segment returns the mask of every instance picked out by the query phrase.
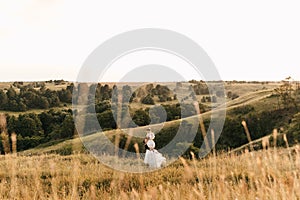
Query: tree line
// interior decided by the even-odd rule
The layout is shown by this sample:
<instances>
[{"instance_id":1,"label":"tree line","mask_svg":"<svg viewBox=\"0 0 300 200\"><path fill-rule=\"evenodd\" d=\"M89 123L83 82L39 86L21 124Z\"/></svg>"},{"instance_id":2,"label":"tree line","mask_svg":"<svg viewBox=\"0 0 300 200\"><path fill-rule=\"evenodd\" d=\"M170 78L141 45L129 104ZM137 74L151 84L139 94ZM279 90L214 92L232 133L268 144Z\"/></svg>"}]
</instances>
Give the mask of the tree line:
<instances>
[{"instance_id":1,"label":"tree line","mask_svg":"<svg viewBox=\"0 0 300 200\"><path fill-rule=\"evenodd\" d=\"M72 138L75 133L75 128L72 114L72 110L57 110L51 109L48 111L46 111L39 114L31 113L25 114L21 114L17 116L6 115L7 127L6 126L9 137L14 133L17 135L17 150L20 151L36 147L38 145L52 141L60 141L66 139ZM2 142L0 140L0 150L3 154Z\"/></svg>"},{"instance_id":2,"label":"tree line","mask_svg":"<svg viewBox=\"0 0 300 200\"><path fill-rule=\"evenodd\" d=\"M0 89L0 110L20 112L26 111L32 109L47 109L61 106L61 104L67 104L72 102L72 98L73 84L66 87L66 89L58 90L60 91L51 90L43 86L38 89L35 88L31 85L19 86L18 93L15 88L11 86L7 91Z\"/></svg>"}]
</instances>

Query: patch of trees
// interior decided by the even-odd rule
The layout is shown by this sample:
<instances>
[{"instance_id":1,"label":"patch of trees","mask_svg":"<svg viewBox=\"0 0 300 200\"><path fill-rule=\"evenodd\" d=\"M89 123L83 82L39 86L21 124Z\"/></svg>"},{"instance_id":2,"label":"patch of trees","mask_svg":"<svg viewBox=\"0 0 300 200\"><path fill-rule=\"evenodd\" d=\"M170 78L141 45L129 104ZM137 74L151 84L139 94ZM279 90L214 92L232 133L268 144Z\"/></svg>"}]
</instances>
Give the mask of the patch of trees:
<instances>
[{"instance_id":1,"label":"patch of trees","mask_svg":"<svg viewBox=\"0 0 300 200\"><path fill-rule=\"evenodd\" d=\"M113 89L108 86L110 85L106 85L108 84L103 85L99 83L98 83L96 87L95 98L99 101L110 100L112 97L112 93ZM94 85L90 87L90 90L95 90L92 88L96 86Z\"/></svg>"},{"instance_id":2,"label":"patch of trees","mask_svg":"<svg viewBox=\"0 0 300 200\"><path fill-rule=\"evenodd\" d=\"M32 109L46 109L61 106L62 103L72 103L72 95L73 85L71 85L66 88L59 91L55 91L41 87L40 89L36 89L31 85L21 86L18 93L12 86L6 91L0 89L0 110L14 111L19 112L26 111Z\"/></svg>"},{"instance_id":3,"label":"patch of trees","mask_svg":"<svg viewBox=\"0 0 300 200\"><path fill-rule=\"evenodd\" d=\"M74 86L72 83L71 87L72 85L72 93L74 97L73 101L78 103L81 104L81 103L86 104L86 103L93 104L97 103L101 101L109 100L113 99L112 98L113 89L117 86L115 86L112 88L110 88L108 84L103 85L99 83L97 84L88 85L87 83L79 83Z\"/></svg>"},{"instance_id":4,"label":"patch of trees","mask_svg":"<svg viewBox=\"0 0 300 200\"><path fill-rule=\"evenodd\" d=\"M226 81L226 83L231 84L248 84L246 83L251 84L268 84L273 82L271 81L240 81L234 80L232 81Z\"/></svg>"},{"instance_id":5,"label":"patch of trees","mask_svg":"<svg viewBox=\"0 0 300 200\"><path fill-rule=\"evenodd\" d=\"M175 120L191 116L196 115L196 111L194 105L187 103L167 105L162 105L156 106L149 108L144 109L140 109L129 112L129 108L128 105L116 105L112 104L108 101L103 101L96 104L96 110L97 119L93 118L94 109L93 105L88 107L88 113L85 120L85 132L89 133L93 133L99 131L98 122L100 125L102 130L107 130L116 129L117 125L116 121L118 121L119 128L125 127L125 128L129 127L144 126L149 125L151 121L151 123L158 123ZM199 107L202 113L206 112L208 110L203 104L199 104Z\"/></svg>"},{"instance_id":6,"label":"patch of trees","mask_svg":"<svg viewBox=\"0 0 300 200\"><path fill-rule=\"evenodd\" d=\"M20 151L35 147L43 143L64 139L72 138L75 132L75 128L72 114L72 110L67 110L57 111L52 109L48 111L38 114L31 113L27 114L21 114L17 116L6 115L7 127L9 138L13 132L17 134L17 150ZM0 145L0 152L3 152L3 150Z\"/></svg>"},{"instance_id":7,"label":"patch of trees","mask_svg":"<svg viewBox=\"0 0 300 200\"><path fill-rule=\"evenodd\" d=\"M252 140L254 140L270 134L272 133L274 129L279 129L287 127L291 121L291 117L297 112L294 110L285 109L275 110L271 110L265 111L258 113L254 112L254 108L248 106L240 109L240 114L237 109L233 112L237 114L235 117L227 117L225 123L223 130L218 142L217 146L219 149L234 148L238 147L248 142L246 135L240 121L244 120L247 122L247 126L250 132ZM247 112L249 114L243 114Z\"/></svg>"},{"instance_id":8,"label":"patch of trees","mask_svg":"<svg viewBox=\"0 0 300 200\"><path fill-rule=\"evenodd\" d=\"M141 97L141 103L148 105L153 105L155 104L154 99L155 95L156 97L157 95L159 102L164 102L169 101L176 100L176 96L173 95L171 90L166 86L165 86L158 84L154 87L154 85L153 84L149 84L145 86L145 91L142 89L138 89L137 94L136 96ZM134 95L133 99L135 97Z\"/></svg>"},{"instance_id":9,"label":"patch of trees","mask_svg":"<svg viewBox=\"0 0 300 200\"><path fill-rule=\"evenodd\" d=\"M151 119L156 119L156 120L158 123L163 122L166 117L166 121L170 121L179 119L195 115L197 114L194 105L190 103L180 103L182 104L177 103L177 104L166 105L156 106L158 107L153 107L151 111ZM204 105L200 103L199 106L202 114L208 110ZM149 108L147 108L146 111L149 111ZM165 113L163 111L164 109Z\"/></svg>"},{"instance_id":10,"label":"patch of trees","mask_svg":"<svg viewBox=\"0 0 300 200\"><path fill-rule=\"evenodd\" d=\"M201 100L202 103L209 102L209 103L212 102L214 103L217 102L217 97L215 96L203 96Z\"/></svg>"},{"instance_id":11,"label":"patch of trees","mask_svg":"<svg viewBox=\"0 0 300 200\"><path fill-rule=\"evenodd\" d=\"M159 123L161 123L167 121L177 120L183 118L191 116L196 115L196 110L193 104L185 103L181 103L183 104L176 103L178 104L167 105L163 105L155 106L150 108L142 109L137 110L132 113L132 121L136 124L128 123L128 127L135 127L135 125L142 126L149 125L151 121L152 124ZM200 109L202 114L208 110L203 104L199 104Z\"/></svg>"},{"instance_id":12,"label":"patch of trees","mask_svg":"<svg viewBox=\"0 0 300 200\"><path fill-rule=\"evenodd\" d=\"M160 123L162 122L175 120L190 116L197 114L196 113L194 106L191 104L175 104L171 105L167 105L155 106L150 109L151 108L146 108L145 110L141 109L135 111L132 117L133 122L137 125L142 126L149 125L151 121L151 123Z\"/></svg>"},{"instance_id":13,"label":"patch of trees","mask_svg":"<svg viewBox=\"0 0 300 200\"><path fill-rule=\"evenodd\" d=\"M157 84L156 87L151 90L151 93L154 95L158 95L158 96L162 95L167 96L171 95L171 90L166 86L162 86L164 85Z\"/></svg>"},{"instance_id":14,"label":"patch of trees","mask_svg":"<svg viewBox=\"0 0 300 200\"><path fill-rule=\"evenodd\" d=\"M245 105L243 106L237 107L232 109L232 110L229 111L230 114L237 115L244 115L242 116L249 114L251 112L255 111L255 108L253 106L249 105Z\"/></svg>"},{"instance_id":15,"label":"patch of trees","mask_svg":"<svg viewBox=\"0 0 300 200\"><path fill-rule=\"evenodd\" d=\"M154 105L155 103L153 98L149 93L148 95L141 99L141 103L149 105Z\"/></svg>"},{"instance_id":16,"label":"patch of trees","mask_svg":"<svg viewBox=\"0 0 300 200\"><path fill-rule=\"evenodd\" d=\"M300 141L300 113L296 113L298 114L295 114L290 122L292 122L289 125L287 132L287 134L290 144L292 144L299 143Z\"/></svg>"},{"instance_id":17,"label":"patch of trees","mask_svg":"<svg viewBox=\"0 0 300 200\"><path fill-rule=\"evenodd\" d=\"M232 100L233 100L239 97L239 95L236 95L238 94L231 92L233 91L228 91L227 94L227 98L231 99Z\"/></svg>"},{"instance_id":18,"label":"patch of trees","mask_svg":"<svg viewBox=\"0 0 300 200\"><path fill-rule=\"evenodd\" d=\"M209 94L209 90L208 86L204 83L198 83L198 84L191 86L194 88L192 88L194 91L196 95L200 95Z\"/></svg>"},{"instance_id":19,"label":"patch of trees","mask_svg":"<svg viewBox=\"0 0 300 200\"><path fill-rule=\"evenodd\" d=\"M96 113L96 117L95 118L95 114L89 114L89 113L84 116L84 122L83 127L82 127L85 134L86 135L101 131L105 131L118 128L117 127L116 121L114 115L114 114L111 109L100 113Z\"/></svg>"},{"instance_id":20,"label":"patch of trees","mask_svg":"<svg viewBox=\"0 0 300 200\"><path fill-rule=\"evenodd\" d=\"M23 86L25 84L21 81L19 82L14 82L13 85L14 87L19 88Z\"/></svg>"},{"instance_id":21,"label":"patch of trees","mask_svg":"<svg viewBox=\"0 0 300 200\"><path fill-rule=\"evenodd\" d=\"M44 82L46 83L50 83L50 84L54 83L56 85L61 85L66 84L66 80L65 82L62 78L61 80L49 80Z\"/></svg>"},{"instance_id":22,"label":"patch of trees","mask_svg":"<svg viewBox=\"0 0 300 200\"><path fill-rule=\"evenodd\" d=\"M31 82L27 84L26 83L26 87L37 88L45 87L46 83L45 85L45 82ZM13 86L20 89L21 88L25 86L24 83L25 82L19 81L15 82L11 85Z\"/></svg>"},{"instance_id":23,"label":"patch of trees","mask_svg":"<svg viewBox=\"0 0 300 200\"><path fill-rule=\"evenodd\" d=\"M138 109L140 110L135 111L134 116L133 114L132 118L133 121L136 125L141 126L149 125L151 121L150 117L148 112L142 109Z\"/></svg>"},{"instance_id":24,"label":"patch of trees","mask_svg":"<svg viewBox=\"0 0 300 200\"><path fill-rule=\"evenodd\" d=\"M296 85L295 90L292 84L291 77L287 77L286 79L282 81L282 83L279 87L275 89L275 93L277 94L278 100L278 108L280 109L281 107L285 108L289 108L292 107L296 109L298 109L297 102L297 97L299 94L299 90L297 84Z\"/></svg>"},{"instance_id":25,"label":"patch of trees","mask_svg":"<svg viewBox=\"0 0 300 200\"><path fill-rule=\"evenodd\" d=\"M57 85L63 85L67 83L65 81L61 79L62 80L54 80L54 84Z\"/></svg>"}]
</instances>

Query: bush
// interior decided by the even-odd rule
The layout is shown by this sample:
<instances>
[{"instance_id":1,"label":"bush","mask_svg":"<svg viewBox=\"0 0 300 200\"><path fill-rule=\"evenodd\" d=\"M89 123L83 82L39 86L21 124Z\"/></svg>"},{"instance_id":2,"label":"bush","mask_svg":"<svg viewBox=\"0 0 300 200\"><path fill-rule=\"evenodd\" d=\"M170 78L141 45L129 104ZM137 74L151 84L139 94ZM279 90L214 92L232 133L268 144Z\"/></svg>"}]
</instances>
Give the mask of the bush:
<instances>
[{"instance_id":1,"label":"bush","mask_svg":"<svg viewBox=\"0 0 300 200\"><path fill-rule=\"evenodd\" d=\"M148 125L151 121L149 114L145 111L141 109L140 109L136 111L132 118L132 119L136 125L137 124L139 126L143 126Z\"/></svg>"},{"instance_id":2,"label":"bush","mask_svg":"<svg viewBox=\"0 0 300 200\"><path fill-rule=\"evenodd\" d=\"M288 128L288 132L287 134L289 141L291 144L298 143L300 142L300 113L295 114L292 120L291 123Z\"/></svg>"},{"instance_id":3,"label":"bush","mask_svg":"<svg viewBox=\"0 0 300 200\"><path fill-rule=\"evenodd\" d=\"M253 106L249 105L245 105L245 106L238 107L233 109L231 112L236 115L245 115L253 111L255 111L255 108Z\"/></svg>"},{"instance_id":4,"label":"bush","mask_svg":"<svg viewBox=\"0 0 300 200\"><path fill-rule=\"evenodd\" d=\"M153 99L149 93L146 97L142 98L141 103L149 105L154 105L155 103Z\"/></svg>"},{"instance_id":5,"label":"bush","mask_svg":"<svg viewBox=\"0 0 300 200\"><path fill-rule=\"evenodd\" d=\"M60 149L56 150L55 153L57 153L57 154L65 156L66 155L70 155L74 152L73 151L72 145L66 145L64 146Z\"/></svg>"},{"instance_id":6,"label":"bush","mask_svg":"<svg viewBox=\"0 0 300 200\"><path fill-rule=\"evenodd\" d=\"M28 136L23 138L21 135L18 135L17 140L17 150L20 151L36 147L42 143L44 139L43 137L36 136L32 137L28 137Z\"/></svg>"}]
</instances>

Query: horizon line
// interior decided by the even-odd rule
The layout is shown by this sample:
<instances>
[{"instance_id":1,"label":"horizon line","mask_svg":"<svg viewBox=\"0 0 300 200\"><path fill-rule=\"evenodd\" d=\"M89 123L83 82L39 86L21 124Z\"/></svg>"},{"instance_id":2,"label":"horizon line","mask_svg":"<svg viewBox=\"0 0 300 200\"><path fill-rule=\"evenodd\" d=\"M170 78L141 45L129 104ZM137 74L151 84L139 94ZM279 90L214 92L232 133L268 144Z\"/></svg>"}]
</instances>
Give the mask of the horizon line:
<instances>
[{"instance_id":1,"label":"horizon line","mask_svg":"<svg viewBox=\"0 0 300 200\"><path fill-rule=\"evenodd\" d=\"M200 81L207 82L279 82L284 81L284 79L280 80L240 80L236 79L228 80L198 80L194 79L188 80L183 80L165 81L97 81L99 82L91 81L82 81L74 80L76 81L64 79L50 79L48 80L8 80L4 81L0 80L0 83L5 83L24 82L29 83L34 82L38 82L61 81L77 83L167 83L186 82L195 81L202 82ZM300 81L298 80L294 80L294 79L291 81Z\"/></svg>"}]
</instances>

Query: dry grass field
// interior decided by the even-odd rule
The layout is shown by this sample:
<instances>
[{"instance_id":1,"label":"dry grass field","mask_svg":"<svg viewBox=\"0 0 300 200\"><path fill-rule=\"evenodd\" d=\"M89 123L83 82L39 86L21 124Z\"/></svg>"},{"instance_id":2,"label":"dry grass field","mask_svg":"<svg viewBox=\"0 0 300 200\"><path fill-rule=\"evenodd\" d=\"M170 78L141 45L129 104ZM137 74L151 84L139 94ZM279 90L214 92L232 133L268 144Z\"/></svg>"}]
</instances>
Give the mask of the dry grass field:
<instances>
[{"instance_id":1,"label":"dry grass field","mask_svg":"<svg viewBox=\"0 0 300 200\"><path fill-rule=\"evenodd\" d=\"M236 93L240 96L245 95L250 92L260 91L261 90L271 90L278 87L282 83L278 82L271 82L267 84L259 83L226 83L225 86L226 91L231 91Z\"/></svg>"},{"instance_id":2,"label":"dry grass field","mask_svg":"<svg viewBox=\"0 0 300 200\"><path fill-rule=\"evenodd\" d=\"M211 155L201 160L188 160L180 159L167 167L151 173L133 174L116 171L102 165L98 160L87 154L80 154L68 156L51 155L25 156L8 155L0 157L0 199L181 199L258 199L284 199L288 200L300 198L300 149L298 145L291 149L280 149L272 148L257 152L245 152L239 155L222 153L215 157Z\"/></svg>"}]
</instances>

